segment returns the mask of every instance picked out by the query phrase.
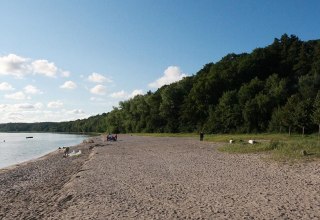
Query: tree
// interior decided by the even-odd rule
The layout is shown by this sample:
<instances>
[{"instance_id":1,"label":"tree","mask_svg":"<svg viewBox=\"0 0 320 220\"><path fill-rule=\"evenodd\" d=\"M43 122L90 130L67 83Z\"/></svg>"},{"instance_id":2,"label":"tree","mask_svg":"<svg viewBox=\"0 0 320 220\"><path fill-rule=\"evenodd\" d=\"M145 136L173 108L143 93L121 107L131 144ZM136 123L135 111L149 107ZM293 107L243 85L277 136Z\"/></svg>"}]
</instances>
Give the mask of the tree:
<instances>
[{"instance_id":1,"label":"tree","mask_svg":"<svg viewBox=\"0 0 320 220\"><path fill-rule=\"evenodd\" d=\"M215 109L211 109L210 112L207 122L205 125L206 132L223 133L233 132L237 130L238 128L242 123L242 119L240 107L238 103L237 96L237 91L233 90L234 91L228 91L224 93Z\"/></svg>"},{"instance_id":2,"label":"tree","mask_svg":"<svg viewBox=\"0 0 320 220\"><path fill-rule=\"evenodd\" d=\"M301 98L296 104L295 110L293 114L294 120L294 124L302 129L302 135L304 135L305 131L305 127L306 127L311 124L310 123L311 108L312 104L310 97L309 99L305 99L301 100Z\"/></svg>"},{"instance_id":3,"label":"tree","mask_svg":"<svg viewBox=\"0 0 320 220\"><path fill-rule=\"evenodd\" d=\"M318 136L320 136L320 92L319 90L313 104L312 121L316 124L317 124L319 129L318 132Z\"/></svg>"},{"instance_id":4,"label":"tree","mask_svg":"<svg viewBox=\"0 0 320 220\"><path fill-rule=\"evenodd\" d=\"M282 109L282 122L287 128L288 126L288 132L290 136L291 134L291 130L292 128L295 124L295 109L298 103L299 103L299 99L297 95L292 95L288 100L286 104Z\"/></svg>"}]
</instances>

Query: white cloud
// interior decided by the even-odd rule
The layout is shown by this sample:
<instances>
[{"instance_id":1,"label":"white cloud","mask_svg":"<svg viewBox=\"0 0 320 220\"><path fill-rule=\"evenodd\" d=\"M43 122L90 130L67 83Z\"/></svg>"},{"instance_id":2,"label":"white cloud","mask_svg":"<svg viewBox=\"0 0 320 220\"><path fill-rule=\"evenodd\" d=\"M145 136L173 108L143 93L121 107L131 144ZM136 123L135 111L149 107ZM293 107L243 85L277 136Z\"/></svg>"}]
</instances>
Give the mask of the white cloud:
<instances>
[{"instance_id":1,"label":"white cloud","mask_svg":"<svg viewBox=\"0 0 320 220\"><path fill-rule=\"evenodd\" d=\"M90 92L93 94L100 95L105 95L106 91L106 87L102 85L98 85L96 86L91 89L90 88Z\"/></svg>"},{"instance_id":2,"label":"white cloud","mask_svg":"<svg viewBox=\"0 0 320 220\"><path fill-rule=\"evenodd\" d=\"M27 75L30 74L37 74L44 75L48 77L56 77L58 73L63 77L67 77L70 76L70 72L58 68L54 63L44 59L38 60L33 60L29 58L22 57L14 54L8 54L10 55L0 57L0 75L9 75L13 76L17 78L22 78Z\"/></svg>"},{"instance_id":3,"label":"white cloud","mask_svg":"<svg viewBox=\"0 0 320 220\"><path fill-rule=\"evenodd\" d=\"M67 81L62 85L61 84L60 88L69 89L75 89L77 87L76 83L75 83L72 81Z\"/></svg>"},{"instance_id":4,"label":"white cloud","mask_svg":"<svg viewBox=\"0 0 320 220\"><path fill-rule=\"evenodd\" d=\"M14 90L14 89L11 84L10 84L6 82L2 82L1 84L0 82L0 91L10 91Z\"/></svg>"},{"instance_id":5,"label":"white cloud","mask_svg":"<svg viewBox=\"0 0 320 220\"><path fill-rule=\"evenodd\" d=\"M77 115L85 114L85 112L81 109L75 109L70 111L69 111L66 113L73 114L79 114Z\"/></svg>"},{"instance_id":6,"label":"white cloud","mask_svg":"<svg viewBox=\"0 0 320 220\"><path fill-rule=\"evenodd\" d=\"M98 73L94 73L96 72L92 73L92 74L88 76L88 80L92 82L99 83L107 82L110 83L113 81L111 79L107 78L104 76Z\"/></svg>"},{"instance_id":7,"label":"white cloud","mask_svg":"<svg viewBox=\"0 0 320 220\"><path fill-rule=\"evenodd\" d=\"M30 66L28 63L29 59L18 56L14 54L10 54L7 56L0 57L0 75L12 75L18 78L21 78L30 71Z\"/></svg>"},{"instance_id":8,"label":"white cloud","mask_svg":"<svg viewBox=\"0 0 320 220\"><path fill-rule=\"evenodd\" d=\"M141 90L135 89L137 90L134 90L129 94L123 90L119 91L120 92L115 92L111 94L110 93L110 97L114 98L115 99L129 99L135 97L137 95L142 95L143 93L143 91Z\"/></svg>"},{"instance_id":9,"label":"white cloud","mask_svg":"<svg viewBox=\"0 0 320 220\"><path fill-rule=\"evenodd\" d=\"M164 71L164 75L155 81L147 85L152 88L159 88L163 86L164 85L168 85L172 83L176 82L187 76L186 74L182 73L182 72L179 67L175 66L170 66Z\"/></svg>"},{"instance_id":10,"label":"white cloud","mask_svg":"<svg viewBox=\"0 0 320 220\"><path fill-rule=\"evenodd\" d=\"M34 60L36 61L32 62L33 71L36 73L42 74L49 77L55 77L58 69L52 61L51 63L47 60Z\"/></svg>"},{"instance_id":11,"label":"white cloud","mask_svg":"<svg viewBox=\"0 0 320 220\"><path fill-rule=\"evenodd\" d=\"M128 95L127 94L124 90L120 90L122 91L112 93L111 95L110 93L110 97L118 99L127 98Z\"/></svg>"},{"instance_id":12,"label":"white cloud","mask_svg":"<svg viewBox=\"0 0 320 220\"><path fill-rule=\"evenodd\" d=\"M135 97L137 95L142 95L143 93L143 91L141 90L136 90L132 91L131 95L130 93L128 97L131 98Z\"/></svg>"},{"instance_id":13,"label":"white cloud","mask_svg":"<svg viewBox=\"0 0 320 220\"><path fill-rule=\"evenodd\" d=\"M48 103L47 106L49 108L59 108L63 106L63 103L59 100L55 101L53 101Z\"/></svg>"},{"instance_id":14,"label":"white cloud","mask_svg":"<svg viewBox=\"0 0 320 220\"><path fill-rule=\"evenodd\" d=\"M42 93L39 89L34 86L30 85L28 85L25 87L24 88L25 93L30 94L42 94Z\"/></svg>"},{"instance_id":15,"label":"white cloud","mask_svg":"<svg viewBox=\"0 0 320 220\"><path fill-rule=\"evenodd\" d=\"M61 108L46 110L42 110L43 104L39 102L37 103L31 103L9 104L0 104L0 119L2 123L15 122L30 122L53 121L67 121L90 117L86 114L82 109L78 109L68 110ZM55 101L58 102L60 101Z\"/></svg>"},{"instance_id":16,"label":"white cloud","mask_svg":"<svg viewBox=\"0 0 320 220\"><path fill-rule=\"evenodd\" d=\"M20 100L31 99L28 95L27 97L23 92L15 92L17 93L7 94L6 93L5 98L8 99Z\"/></svg>"}]
</instances>

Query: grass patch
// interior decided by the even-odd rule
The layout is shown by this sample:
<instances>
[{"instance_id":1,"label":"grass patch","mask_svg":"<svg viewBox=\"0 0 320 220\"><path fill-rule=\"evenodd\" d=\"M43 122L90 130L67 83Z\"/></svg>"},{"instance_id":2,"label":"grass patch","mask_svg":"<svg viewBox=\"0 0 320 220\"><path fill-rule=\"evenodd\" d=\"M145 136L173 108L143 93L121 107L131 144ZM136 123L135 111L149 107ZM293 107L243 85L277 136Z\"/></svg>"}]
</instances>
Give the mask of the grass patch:
<instances>
[{"instance_id":1,"label":"grass patch","mask_svg":"<svg viewBox=\"0 0 320 220\"><path fill-rule=\"evenodd\" d=\"M318 139L313 136L308 137L304 137L304 138L296 136L297 137L292 137L281 140L268 140L264 137L264 142L253 144L249 144L246 142L240 142L233 144L226 144L218 149L223 152L234 153L251 153L268 152L271 159L284 162L303 161L318 159L320 158L320 143Z\"/></svg>"},{"instance_id":2,"label":"grass patch","mask_svg":"<svg viewBox=\"0 0 320 220\"><path fill-rule=\"evenodd\" d=\"M275 134L267 133L264 133L260 134L213 134L205 135L205 140L209 141L218 142L229 142L230 139L234 140L237 142L246 141L251 139L256 140L280 140L284 141L289 139L293 137L286 134Z\"/></svg>"},{"instance_id":3,"label":"grass patch","mask_svg":"<svg viewBox=\"0 0 320 220\"><path fill-rule=\"evenodd\" d=\"M298 134L294 134L290 136L287 134L278 134L264 133L262 134L204 134L204 141L219 142L223 142L226 144L218 149L220 151L230 153L246 154L251 153L267 153L269 157L273 160L286 162L299 161L307 161L316 159L320 159L320 138L315 134L302 136ZM161 137L191 137L199 140L199 133L136 133L132 135ZM257 141L259 143L253 144L247 144L250 139ZM229 140L234 140L235 144L229 144Z\"/></svg>"},{"instance_id":4,"label":"grass patch","mask_svg":"<svg viewBox=\"0 0 320 220\"><path fill-rule=\"evenodd\" d=\"M219 150L223 152L234 153L257 153L261 152L270 151L271 149L270 145L266 143L258 143L254 144L242 143L237 143L233 144L228 144L224 146L219 148Z\"/></svg>"}]
</instances>

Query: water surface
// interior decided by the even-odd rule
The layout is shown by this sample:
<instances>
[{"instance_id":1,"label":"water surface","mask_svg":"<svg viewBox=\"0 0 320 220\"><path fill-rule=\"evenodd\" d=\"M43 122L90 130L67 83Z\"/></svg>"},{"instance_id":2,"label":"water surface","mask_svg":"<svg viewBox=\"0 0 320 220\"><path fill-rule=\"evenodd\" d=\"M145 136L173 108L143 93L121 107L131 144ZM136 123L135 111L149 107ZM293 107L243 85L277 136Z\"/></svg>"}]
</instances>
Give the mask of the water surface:
<instances>
[{"instance_id":1,"label":"water surface","mask_svg":"<svg viewBox=\"0 0 320 220\"><path fill-rule=\"evenodd\" d=\"M0 133L0 168L2 168L19 163L33 159L37 158L55 150L59 147L72 146L81 143L84 139L88 137L87 135L65 134L51 133ZM27 137L34 137L32 138L25 138Z\"/></svg>"}]
</instances>

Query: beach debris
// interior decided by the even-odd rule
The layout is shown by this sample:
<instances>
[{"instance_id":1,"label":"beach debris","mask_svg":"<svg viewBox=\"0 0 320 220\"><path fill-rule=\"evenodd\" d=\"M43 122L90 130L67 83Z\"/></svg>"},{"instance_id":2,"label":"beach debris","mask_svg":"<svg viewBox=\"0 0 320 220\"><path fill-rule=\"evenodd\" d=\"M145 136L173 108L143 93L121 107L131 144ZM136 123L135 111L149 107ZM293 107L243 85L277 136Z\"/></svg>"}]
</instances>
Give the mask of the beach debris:
<instances>
[{"instance_id":1,"label":"beach debris","mask_svg":"<svg viewBox=\"0 0 320 220\"><path fill-rule=\"evenodd\" d=\"M301 150L301 152L300 152L302 156L304 156L308 155L307 151L305 150Z\"/></svg>"},{"instance_id":2,"label":"beach debris","mask_svg":"<svg viewBox=\"0 0 320 220\"><path fill-rule=\"evenodd\" d=\"M65 148L64 153L64 157L67 157L69 153L70 149L69 147L65 147L64 150Z\"/></svg>"},{"instance_id":3,"label":"beach debris","mask_svg":"<svg viewBox=\"0 0 320 220\"><path fill-rule=\"evenodd\" d=\"M95 147L93 146L91 146L90 145L89 150L91 150Z\"/></svg>"},{"instance_id":4,"label":"beach debris","mask_svg":"<svg viewBox=\"0 0 320 220\"><path fill-rule=\"evenodd\" d=\"M202 132L200 132L200 141L203 141L204 135L204 133Z\"/></svg>"},{"instance_id":5,"label":"beach debris","mask_svg":"<svg viewBox=\"0 0 320 220\"><path fill-rule=\"evenodd\" d=\"M232 140L229 140L229 143L232 144L234 143L234 140L230 139Z\"/></svg>"},{"instance_id":6,"label":"beach debris","mask_svg":"<svg viewBox=\"0 0 320 220\"><path fill-rule=\"evenodd\" d=\"M254 140L248 140L249 145L250 144L253 144L258 143Z\"/></svg>"},{"instance_id":7,"label":"beach debris","mask_svg":"<svg viewBox=\"0 0 320 220\"><path fill-rule=\"evenodd\" d=\"M80 154L82 153L80 149L78 152L76 152L73 150L72 152L68 154L69 157L76 156L82 155Z\"/></svg>"},{"instance_id":8,"label":"beach debris","mask_svg":"<svg viewBox=\"0 0 320 220\"><path fill-rule=\"evenodd\" d=\"M117 134L113 135L109 133L107 136L107 141L117 141Z\"/></svg>"},{"instance_id":9,"label":"beach debris","mask_svg":"<svg viewBox=\"0 0 320 220\"><path fill-rule=\"evenodd\" d=\"M61 199L60 200L58 203L58 206L62 206L66 203L73 199L73 195L69 195Z\"/></svg>"},{"instance_id":10,"label":"beach debris","mask_svg":"<svg viewBox=\"0 0 320 220\"><path fill-rule=\"evenodd\" d=\"M83 143L94 143L94 140L92 139L88 139L90 140L84 140Z\"/></svg>"},{"instance_id":11,"label":"beach debris","mask_svg":"<svg viewBox=\"0 0 320 220\"><path fill-rule=\"evenodd\" d=\"M33 136L27 136L26 139L34 138L33 137Z\"/></svg>"}]
</instances>

